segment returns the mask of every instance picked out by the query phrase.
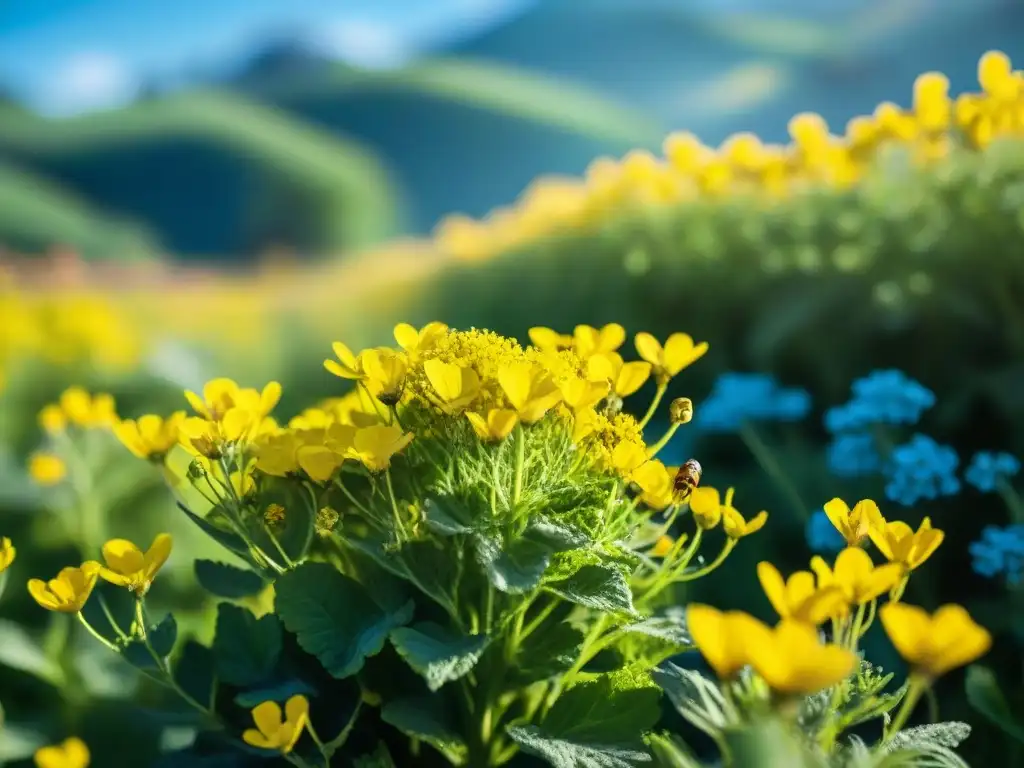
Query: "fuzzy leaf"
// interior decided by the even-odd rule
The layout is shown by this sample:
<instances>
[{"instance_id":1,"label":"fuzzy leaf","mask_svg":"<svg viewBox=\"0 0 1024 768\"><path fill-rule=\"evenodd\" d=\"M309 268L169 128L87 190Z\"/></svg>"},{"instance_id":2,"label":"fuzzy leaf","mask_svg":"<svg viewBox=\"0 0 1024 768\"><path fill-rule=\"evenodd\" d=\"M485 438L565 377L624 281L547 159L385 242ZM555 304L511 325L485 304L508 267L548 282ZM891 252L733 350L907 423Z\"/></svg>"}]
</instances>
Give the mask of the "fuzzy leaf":
<instances>
[{"instance_id":1,"label":"fuzzy leaf","mask_svg":"<svg viewBox=\"0 0 1024 768\"><path fill-rule=\"evenodd\" d=\"M442 536L451 536L469 533L473 530L462 518L458 504L455 500L448 498L443 499L429 498L424 501L423 512L427 526L436 533Z\"/></svg>"},{"instance_id":2,"label":"fuzzy leaf","mask_svg":"<svg viewBox=\"0 0 1024 768\"><path fill-rule=\"evenodd\" d=\"M256 595L266 586L260 575L252 571L227 564L209 560L200 559L195 562L195 574L198 582L206 591L217 597L229 599L238 599Z\"/></svg>"},{"instance_id":3,"label":"fuzzy leaf","mask_svg":"<svg viewBox=\"0 0 1024 768\"><path fill-rule=\"evenodd\" d=\"M624 632L639 634L658 639L672 645L678 646L682 650L693 645L692 639L686 626L685 615L682 611L667 610L661 615L653 616L638 622L627 625L622 628Z\"/></svg>"},{"instance_id":4,"label":"fuzzy leaf","mask_svg":"<svg viewBox=\"0 0 1024 768\"><path fill-rule=\"evenodd\" d=\"M660 717L660 692L647 675L624 670L578 684L564 692L558 699L540 726L513 727L508 729L509 734L527 752L544 758L556 768L630 768L639 763L650 762L650 756L643 747L642 734L652 728Z\"/></svg>"},{"instance_id":5,"label":"fuzzy leaf","mask_svg":"<svg viewBox=\"0 0 1024 768\"><path fill-rule=\"evenodd\" d=\"M390 638L397 651L413 669L425 679L429 690L436 691L446 683L460 678L473 668L491 641L487 635L461 636L433 622L424 622L408 627L403 627L392 630Z\"/></svg>"},{"instance_id":6,"label":"fuzzy leaf","mask_svg":"<svg viewBox=\"0 0 1024 768\"><path fill-rule=\"evenodd\" d=\"M1024 744L1024 723L1014 715L1000 690L994 674L989 668L973 664L967 671L966 680L966 695L970 705L1008 735Z\"/></svg>"},{"instance_id":7,"label":"fuzzy leaf","mask_svg":"<svg viewBox=\"0 0 1024 768\"><path fill-rule=\"evenodd\" d=\"M280 576L276 583L275 608L286 628L296 636L301 647L307 652L317 657L328 672L338 679L356 674L363 666L366 658L380 652L390 631L407 623L412 618L413 606L411 601L395 611L387 611L375 603L365 588L326 563L310 562Z\"/></svg>"},{"instance_id":8,"label":"fuzzy leaf","mask_svg":"<svg viewBox=\"0 0 1024 768\"><path fill-rule=\"evenodd\" d=\"M554 768L634 768L639 764L651 762L651 756L644 751L613 746L582 744L567 740L547 736L542 729L535 726L516 726L507 728L508 735L517 742L525 753L541 757Z\"/></svg>"},{"instance_id":9,"label":"fuzzy leaf","mask_svg":"<svg viewBox=\"0 0 1024 768\"><path fill-rule=\"evenodd\" d=\"M553 677L570 669L577 659L584 640L583 633L567 622L563 621L553 625L545 624L530 634L517 650L515 662L515 679L519 684L524 685Z\"/></svg>"},{"instance_id":10,"label":"fuzzy leaf","mask_svg":"<svg viewBox=\"0 0 1024 768\"><path fill-rule=\"evenodd\" d=\"M697 672L669 663L663 667L653 671L652 675L657 684L661 686L677 710L686 720L715 739L730 722L728 706L717 683Z\"/></svg>"},{"instance_id":11,"label":"fuzzy leaf","mask_svg":"<svg viewBox=\"0 0 1024 768\"><path fill-rule=\"evenodd\" d=\"M887 754L903 750L914 749L930 746L954 748L968 738L972 729L967 723L951 721L908 728L900 731L881 747Z\"/></svg>"},{"instance_id":12,"label":"fuzzy leaf","mask_svg":"<svg viewBox=\"0 0 1024 768\"><path fill-rule=\"evenodd\" d=\"M227 603L219 603L215 637L212 648L217 675L225 682L238 686L253 686L265 682L273 675L281 653L283 637L281 623L274 614L268 614L258 619L247 609Z\"/></svg>"},{"instance_id":13,"label":"fuzzy leaf","mask_svg":"<svg viewBox=\"0 0 1024 768\"><path fill-rule=\"evenodd\" d=\"M485 572L491 584L500 591L510 594L520 594L530 591L539 585L550 560L552 552L549 548L535 541L524 538L515 540L502 546L496 538L481 535L476 538L476 550L478 562Z\"/></svg>"},{"instance_id":14,"label":"fuzzy leaf","mask_svg":"<svg viewBox=\"0 0 1024 768\"><path fill-rule=\"evenodd\" d=\"M435 697L417 697L400 699L385 704L381 710L381 719L408 735L425 741L446 755L464 759L467 749L448 717L450 710L443 702Z\"/></svg>"},{"instance_id":15,"label":"fuzzy leaf","mask_svg":"<svg viewBox=\"0 0 1024 768\"><path fill-rule=\"evenodd\" d=\"M451 591L457 580L456 571L456 559L462 557L462 551L451 546L443 548L430 541L412 542L405 544L399 552L393 552L386 549L381 541L354 539L348 543L390 573L408 582L436 602L452 615L457 611Z\"/></svg>"},{"instance_id":16,"label":"fuzzy leaf","mask_svg":"<svg viewBox=\"0 0 1024 768\"><path fill-rule=\"evenodd\" d=\"M547 588L564 599L602 612L635 614L630 586L619 569L600 565L586 565L578 570L575 574L564 581L548 584Z\"/></svg>"},{"instance_id":17,"label":"fuzzy leaf","mask_svg":"<svg viewBox=\"0 0 1024 768\"><path fill-rule=\"evenodd\" d=\"M590 543L588 537L582 532L571 526L555 522L545 517L541 517L532 521L525 531L524 536L547 548L553 553L557 553L580 548Z\"/></svg>"}]
</instances>

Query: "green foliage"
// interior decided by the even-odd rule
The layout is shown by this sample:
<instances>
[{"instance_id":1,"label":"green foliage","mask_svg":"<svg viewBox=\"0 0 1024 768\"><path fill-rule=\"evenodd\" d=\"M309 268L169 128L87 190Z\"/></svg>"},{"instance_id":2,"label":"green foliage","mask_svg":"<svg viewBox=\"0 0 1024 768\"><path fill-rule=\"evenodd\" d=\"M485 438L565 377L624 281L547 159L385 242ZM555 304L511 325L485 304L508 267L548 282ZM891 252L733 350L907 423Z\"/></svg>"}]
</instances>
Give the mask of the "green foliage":
<instances>
[{"instance_id":1,"label":"green foliage","mask_svg":"<svg viewBox=\"0 0 1024 768\"><path fill-rule=\"evenodd\" d=\"M1009 736L1019 742L1024 743L1024 717L1011 711L1010 707L1000 688L995 675L991 669L978 665L968 668L966 683L968 701L973 708Z\"/></svg>"},{"instance_id":2,"label":"green foliage","mask_svg":"<svg viewBox=\"0 0 1024 768\"><path fill-rule=\"evenodd\" d=\"M534 324L569 332L577 323L619 322L631 332L648 331L661 338L680 329L711 343L710 366L688 371L689 393L704 392L720 370L760 370L778 372L810 391L818 403L841 403L850 382L873 368L894 365L947 397L941 398L939 417L949 424L964 424L971 401L980 397L991 403L999 417L1018 419L1024 325L1018 297L1024 294L1024 222L1019 213L1020 175L1024 168L1024 142L1004 141L981 153L959 153L933 168L914 170L900 154L888 156L864 183L851 190L811 192L771 204L744 198L699 202L663 209L625 210L593 231L568 231L486 262L449 268L423 289L413 320L441 320L460 327L477 326L520 337ZM979 338L987 339L984 358L975 354Z\"/></svg>"},{"instance_id":3,"label":"green foliage","mask_svg":"<svg viewBox=\"0 0 1024 768\"><path fill-rule=\"evenodd\" d=\"M215 661L215 669L220 680L236 686L249 686L264 683L273 675L279 660L283 642L281 621L272 613L257 619L249 610L222 602L218 607L216 634L212 649Z\"/></svg>"}]
</instances>

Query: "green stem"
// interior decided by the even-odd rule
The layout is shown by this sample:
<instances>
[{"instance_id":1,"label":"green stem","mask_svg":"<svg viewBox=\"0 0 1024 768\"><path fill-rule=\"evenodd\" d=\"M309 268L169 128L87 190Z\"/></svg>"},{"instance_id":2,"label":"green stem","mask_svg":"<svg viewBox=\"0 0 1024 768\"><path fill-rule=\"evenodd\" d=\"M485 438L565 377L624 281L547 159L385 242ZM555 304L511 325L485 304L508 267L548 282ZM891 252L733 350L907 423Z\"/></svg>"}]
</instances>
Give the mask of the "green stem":
<instances>
[{"instance_id":1,"label":"green stem","mask_svg":"<svg viewBox=\"0 0 1024 768\"><path fill-rule=\"evenodd\" d=\"M81 612L76 614L79 621L91 635L108 649L116 653L120 653L118 647L104 637L87 621Z\"/></svg>"},{"instance_id":2,"label":"green stem","mask_svg":"<svg viewBox=\"0 0 1024 768\"><path fill-rule=\"evenodd\" d=\"M111 627L117 634L121 640L126 641L129 639L127 634L122 629L114 617L105 598L102 594L98 594L97 597L102 610Z\"/></svg>"},{"instance_id":3,"label":"green stem","mask_svg":"<svg viewBox=\"0 0 1024 768\"><path fill-rule=\"evenodd\" d=\"M201 703L181 688L169 668L165 659L156 652L149 639L146 623L143 598L137 598L135 606L136 623L140 635L140 639L159 670L164 684L170 688L190 706L207 716L215 717L209 708Z\"/></svg>"},{"instance_id":4,"label":"green stem","mask_svg":"<svg viewBox=\"0 0 1024 768\"><path fill-rule=\"evenodd\" d=\"M397 503L390 474L390 469L386 469L384 473L390 504L392 510L395 529L395 533L398 543L402 542L404 538L404 526L402 522Z\"/></svg>"},{"instance_id":5,"label":"green stem","mask_svg":"<svg viewBox=\"0 0 1024 768\"><path fill-rule=\"evenodd\" d=\"M543 623L558 606L560 602L556 599L552 599L545 607L540 610L537 614L523 629L519 636L520 643L526 638Z\"/></svg>"},{"instance_id":6,"label":"green stem","mask_svg":"<svg viewBox=\"0 0 1024 768\"><path fill-rule=\"evenodd\" d=\"M697 570L689 572L682 572L673 580L680 583L692 581L707 575L719 567L726 559L736 544L737 540L732 538L728 538L725 544L717 557L709 564Z\"/></svg>"},{"instance_id":7,"label":"green stem","mask_svg":"<svg viewBox=\"0 0 1024 768\"><path fill-rule=\"evenodd\" d=\"M868 614L866 620L860 629L860 637L864 636L873 624L877 614L877 599L870 601L868 609Z\"/></svg>"},{"instance_id":8,"label":"green stem","mask_svg":"<svg viewBox=\"0 0 1024 768\"><path fill-rule=\"evenodd\" d=\"M522 493L523 479L525 464L525 429L521 423L516 426L516 451L512 503L513 509L518 506Z\"/></svg>"},{"instance_id":9,"label":"green stem","mask_svg":"<svg viewBox=\"0 0 1024 768\"><path fill-rule=\"evenodd\" d=\"M998 483L998 490L1006 505L1010 513L1011 522L1016 523L1024 523L1024 502L1012 485L1003 478L999 478Z\"/></svg>"},{"instance_id":10,"label":"green stem","mask_svg":"<svg viewBox=\"0 0 1024 768\"><path fill-rule=\"evenodd\" d=\"M667 389L667 382L658 384L656 392L644 416L641 420L638 425L641 430L647 425L655 413Z\"/></svg>"},{"instance_id":11,"label":"green stem","mask_svg":"<svg viewBox=\"0 0 1024 768\"><path fill-rule=\"evenodd\" d=\"M800 523L806 522L809 517L808 508L796 487L768 447L749 423L744 422L740 427L739 434L744 443L762 469L788 499Z\"/></svg>"},{"instance_id":12,"label":"green stem","mask_svg":"<svg viewBox=\"0 0 1024 768\"><path fill-rule=\"evenodd\" d=\"M909 682L909 686L906 694L897 713L883 732L883 742L888 741L903 728L921 696L929 685L927 680L912 673Z\"/></svg>"}]
</instances>

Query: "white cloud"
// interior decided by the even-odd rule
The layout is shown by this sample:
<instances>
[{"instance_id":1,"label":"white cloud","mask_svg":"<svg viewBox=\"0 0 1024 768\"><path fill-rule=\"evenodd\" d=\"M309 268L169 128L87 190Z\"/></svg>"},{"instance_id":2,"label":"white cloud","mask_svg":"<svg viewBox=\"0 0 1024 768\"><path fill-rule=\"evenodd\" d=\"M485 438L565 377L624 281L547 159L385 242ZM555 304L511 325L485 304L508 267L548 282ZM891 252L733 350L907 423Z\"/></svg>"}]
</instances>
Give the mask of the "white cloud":
<instances>
[{"instance_id":1,"label":"white cloud","mask_svg":"<svg viewBox=\"0 0 1024 768\"><path fill-rule=\"evenodd\" d=\"M367 19L348 19L330 24L314 37L313 43L326 55L360 66L371 68L388 68L402 66L414 53L413 47L398 28L389 23Z\"/></svg>"},{"instance_id":2,"label":"white cloud","mask_svg":"<svg viewBox=\"0 0 1024 768\"><path fill-rule=\"evenodd\" d=\"M67 114L114 107L131 100L138 92L138 81L122 60L110 54L102 52L84 52L71 56L59 65L42 92L40 108L49 114Z\"/></svg>"}]
</instances>

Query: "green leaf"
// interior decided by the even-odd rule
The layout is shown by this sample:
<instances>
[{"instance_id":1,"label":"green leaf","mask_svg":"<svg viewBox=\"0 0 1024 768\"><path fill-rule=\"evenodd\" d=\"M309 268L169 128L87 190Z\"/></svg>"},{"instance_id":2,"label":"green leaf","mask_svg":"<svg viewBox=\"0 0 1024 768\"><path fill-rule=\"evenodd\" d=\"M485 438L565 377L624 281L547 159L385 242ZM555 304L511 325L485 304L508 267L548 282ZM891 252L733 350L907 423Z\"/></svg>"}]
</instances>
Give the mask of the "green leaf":
<instances>
[{"instance_id":1,"label":"green leaf","mask_svg":"<svg viewBox=\"0 0 1024 768\"><path fill-rule=\"evenodd\" d=\"M966 695L970 705L1008 735L1024 744L1024 725L1012 712L998 685L994 673L988 668L978 665L973 665L967 669L966 680Z\"/></svg>"},{"instance_id":2,"label":"green leaf","mask_svg":"<svg viewBox=\"0 0 1024 768\"><path fill-rule=\"evenodd\" d=\"M660 716L660 691L647 673L626 669L579 684L563 692L540 726L513 727L508 729L509 734L527 752L544 758L556 768L626 768L652 760L643 745L642 734L654 727Z\"/></svg>"},{"instance_id":3,"label":"green leaf","mask_svg":"<svg viewBox=\"0 0 1024 768\"><path fill-rule=\"evenodd\" d=\"M584 634L566 621L550 624L542 624L519 645L515 658L514 679L517 684L524 685L553 677L570 669L577 660L584 641Z\"/></svg>"},{"instance_id":4,"label":"green leaf","mask_svg":"<svg viewBox=\"0 0 1024 768\"><path fill-rule=\"evenodd\" d=\"M374 752L355 758L353 762L353 768L397 768L385 744L381 743Z\"/></svg>"},{"instance_id":5,"label":"green leaf","mask_svg":"<svg viewBox=\"0 0 1024 768\"><path fill-rule=\"evenodd\" d=\"M46 657L40 644L31 637L26 629L12 621L2 620L0 624L0 664L35 676L43 680L54 682L60 678L60 669Z\"/></svg>"},{"instance_id":6,"label":"green leaf","mask_svg":"<svg viewBox=\"0 0 1024 768\"><path fill-rule=\"evenodd\" d=\"M131 665L142 669L157 668L158 664L150 652L150 648L161 659L166 659L173 649L177 638L177 624L172 614L167 614L156 626L147 629L147 636L149 647L140 639L133 639L122 650L122 655Z\"/></svg>"},{"instance_id":7,"label":"green leaf","mask_svg":"<svg viewBox=\"0 0 1024 768\"><path fill-rule=\"evenodd\" d=\"M556 522L546 517L540 517L530 522L523 536L547 548L553 553L558 553L581 548L589 544L590 540L586 534L571 526Z\"/></svg>"},{"instance_id":8,"label":"green leaf","mask_svg":"<svg viewBox=\"0 0 1024 768\"><path fill-rule=\"evenodd\" d=\"M677 710L687 721L713 738L718 738L720 734L730 723L729 708L718 684L696 671L685 669L670 663L653 671L653 677L656 683L661 686Z\"/></svg>"},{"instance_id":9,"label":"green leaf","mask_svg":"<svg viewBox=\"0 0 1024 768\"><path fill-rule=\"evenodd\" d=\"M502 546L499 540L490 536L481 535L476 538L476 550L477 560L493 587L508 594L521 594L538 587L553 554L549 547L527 538L517 539Z\"/></svg>"},{"instance_id":10,"label":"green leaf","mask_svg":"<svg viewBox=\"0 0 1024 768\"><path fill-rule=\"evenodd\" d=\"M217 526L205 519L195 514L180 501L177 505L185 514L193 522L210 537L230 551L238 555L248 562L252 562L251 556L248 546L240 536Z\"/></svg>"},{"instance_id":11,"label":"green leaf","mask_svg":"<svg viewBox=\"0 0 1024 768\"><path fill-rule=\"evenodd\" d=\"M318 658L326 670L337 679L355 675L363 666L366 658L380 652L391 630L410 622L414 604L409 602L396 611L387 611L378 606L364 587L326 563L310 562L283 574L276 583L275 608L286 628L296 635L301 648Z\"/></svg>"},{"instance_id":12,"label":"green leaf","mask_svg":"<svg viewBox=\"0 0 1024 768\"><path fill-rule=\"evenodd\" d=\"M881 747L885 753L891 753L903 750L911 750L935 746L949 748L955 748L969 737L972 729L967 723L953 721L930 724L903 729L896 734Z\"/></svg>"},{"instance_id":13,"label":"green leaf","mask_svg":"<svg viewBox=\"0 0 1024 768\"><path fill-rule=\"evenodd\" d=\"M174 669L174 677L178 685L190 696L200 703L212 707L216 685L215 668L215 658L212 650L196 641L189 639L184 643Z\"/></svg>"},{"instance_id":14,"label":"green leaf","mask_svg":"<svg viewBox=\"0 0 1024 768\"><path fill-rule=\"evenodd\" d=\"M649 753L635 749L604 745L591 745L547 736L542 729L535 726L514 726L506 729L511 738L518 743L524 752L542 758L555 768L633 768L639 764L652 762Z\"/></svg>"},{"instance_id":15,"label":"green leaf","mask_svg":"<svg viewBox=\"0 0 1024 768\"><path fill-rule=\"evenodd\" d=\"M630 586L619 569L601 565L585 565L566 580L546 585L548 589L568 601L603 612L635 614Z\"/></svg>"},{"instance_id":16,"label":"green leaf","mask_svg":"<svg viewBox=\"0 0 1024 768\"><path fill-rule=\"evenodd\" d=\"M215 637L212 648L217 675L223 681L235 686L253 686L265 682L273 675L281 653L283 637L281 623L276 615L268 614L258 619L247 609L228 603L219 603Z\"/></svg>"},{"instance_id":17,"label":"green leaf","mask_svg":"<svg viewBox=\"0 0 1024 768\"><path fill-rule=\"evenodd\" d=\"M653 754L655 763L658 768L702 768L702 764L690 751L682 740L669 734L651 734L648 739L648 745Z\"/></svg>"},{"instance_id":18,"label":"green leaf","mask_svg":"<svg viewBox=\"0 0 1024 768\"><path fill-rule=\"evenodd\" d=\"M470 533L472 530L464 519L457 502L453 499L427 498L423 506L423 513L427 526L434 532L445 537Z\"/></svg>"},{"instance_id":19,"label":"green leaf","mask_svg":"<svg viewBox=\"0 0 1024 768\"><path fill-rule=\"evenodd\" d=\"M238 599L256 595L264 588L265 584L261 576L253 571L227 564L209 560L201 559L195 562L195 574L199 583L203 588L214 596L229 599Z\"/></svg>"},{"instance_id":20,"label":"green leaf","mask_svg":"<svg viewBox=\"0 0 1024 768\"><path fill-rule=\"evenodd\" d=\"M692 640L685 625L685 613L681 610L670 609L661 614L622 627L621 631L625 634L615 647L631 662L643 662L647 667L652 668L669 658L692 648Z\"/></svg>"},{"instance_id":21,"label":"green leaf","mask_svg":"<svg viewBox=\"0 0 1024 768\"><path fill-rule=\"evenodd\" d=\"M474 667L490 642L488 635L461 636L433 622L424 622L412 626L394 629L390 636L392 644L409 665L424 678L430 691L436 691L446 683L459 679Z\"/></svg>"},{"instance_id":22,"label":"green leaf","mask_svg":"<svg viewBox=\"0 0 1024 768\"><path fill-rule=\"evenodd\" d=\"M395 700L384 705L381 710L381 719L409 736L423 740L447 756L458 764L463 764L467 749L466 745L456 731L448 716L452 709L436 697L413 697Z\"/></svg>"},{"instance_id":23,"label":"green leaf","mask_svg":"<svg viewBox=\"0 0 1024 768\"><path fill-rule=\"evenodd\" d=\"M457 559L462 557L462 551L449 546L442 548L432 541L410 542L403 545L400 552L388 551L380 540L349 540L349 545L368 556L387 571L410 583L445 609L450 614L456 613L456 606L451 591L458 578L455 569Z\"/></svg>"}]
</instances>

